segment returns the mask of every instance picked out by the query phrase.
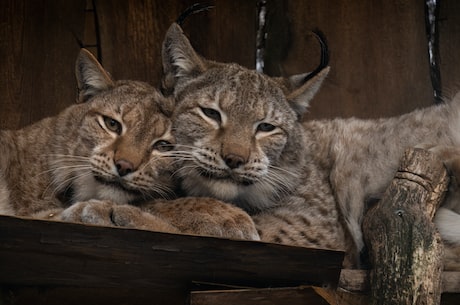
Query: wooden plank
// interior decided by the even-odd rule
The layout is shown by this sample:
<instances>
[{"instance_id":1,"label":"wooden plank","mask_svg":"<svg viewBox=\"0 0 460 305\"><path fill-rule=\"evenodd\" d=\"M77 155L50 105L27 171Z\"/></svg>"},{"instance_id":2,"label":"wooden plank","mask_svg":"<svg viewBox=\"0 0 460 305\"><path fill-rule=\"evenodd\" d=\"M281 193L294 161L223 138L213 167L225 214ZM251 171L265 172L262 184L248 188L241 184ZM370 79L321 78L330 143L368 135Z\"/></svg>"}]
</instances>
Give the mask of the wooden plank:
<instances>
[{"instance_id":1,"label":"wooden plank","mask_svg":"<svg viewBox=\"0 0 460 305\"><path fill-rule=\"evenodd\" d=\"M458 71L460 71L460 59L458 55L458 52L460 48L460 23L458 22L460 14L460 2L455 0L442 0L442 3L438 1L439 9L440 9L438 21L439 21L439 42L441 79L443 95L449 98L456 94L459 89L460 77Z\"/></svg>"},{"instance_id":2,"label":"wooden plank","mask_svg":"<svg viewBox=\"0 0 460 305\"><path fill-rule=\"evenodd\" d=\"M124 288L147 289L153 294L185 294L191 282L196 281L253 287L284 287L304 285L321 285L337 286L343 256L343 252L295 247L257 242L229 240L207 237L180 235L119 228L110 228L0 216L0 283L11 285L32 286Z\"/></svg>"},{"instance_id":3,"label":"wooden plank","mask_svg":"<svg viewBox=\"0 0 460 305\"><path fill-rule=\"evenodd\" d=\"M312 103L309 118L327 118L339 116L377 117L401 114L433 103L432 90L430 79L424 18L424 1L390 0L325 1L319 0L268 0L268 18L275 18L279 21L269 26L266 52L270 53L273 48L275 54L267 59L266 65L268 73L286 75L311 71L319 64L319 45L310 30L317 28L323 31L327 38L331 52L331 71L323 87Z\"/></svg>"},{"instance_id":4,"label":"wooden plank","mask_svg":"<svg viewBox=\"0 0 460 305\"><path fill-rule=\"evenodd\" d=\"M367 294L361 293L352 293L343 290L339 288L338 290L327 289L319 287L315 287L315 291L329 303L327 304L334 305L338 304L343 305L365 305L369 304L369 299Z\"/></svg>"},{"instance_id":5,"label":"wooden plank","mask_svg":"<svg viewBox=\"0 0 460 305\"><path fill-rule=\"evenodd\" d=\"M159 81L162 69L161 62L161 44L165 33L168 27L179 15L182 9L186 8L189 1L186 1L182 4L177 1L165 1L147 0L143 1L131 0L124 1L96 0L95 7L98 20L101 48L100 58L105 68L117 79L132 79L146 81L156 85Z\"/></svg>"},{"instance_id":6,"label":"wooden plank","mask_svg":"<svg viewBox=\"0 0 460 305\"><path fill-rule=\"evenodd\" d=\"M169 27L185 9L196 2L192 0L172 1L146 0L142 1L132 0L124 1L96 0L96 9L98 17L102 51L102 62L105 68L113 74L117 79L134 79L146 81L159 86L162 71L161 60L161 45L166 31ZM214 60L233 61L252 67L254 66L255 56L255 24L256 0L249 1L245 0L225 1L210 1L215 6L212 10L189 17L183 25L184 31L190 38L193 45L204 56Z\"/></svg>"},{"instance_id":7,"label":"wooden plank","mask_svg":"<svg viewBox=\"0 0 460 305\"><path fill-rule=\"evenodd\" d=\"M75 87L74 66L79 47L75 39L74 34L81 37L83 32L85 0L71 0L67 1L47 0L33 1L21 0L0 1L0 97L0 128L17 128L35 121L43 117L55 114L75 101Z\"/></svg>"},{"instance_id":8,"label":"wooden plank","mask_svg":"<svg viewBox=\"0 0 460 305\"><path fill-rule=\"evenodd\" d=\"M269 0L270 18L267 45L267 71L273 74L291 74L313 69L318 61L318 45L309 30L316 27L323 30L328 38L332 54L332 73L312 106L311 117L352 116L371 117L393 115L431 104L431 88L427 62L423 2L395 0L341 2L333 1ZM0 128L12 128L22 126L37 119L57 112L74 101L74 85L73 65L78 48L69 28L81 38L83 33L85 0L60 1L52 0L31 1L21 0L1 1L0 19L2 26L0 30L0 92L3 97L0 101ZM160 48L165 30L181 11L194 2L190 0L180 1L137 0L121 1L97 0L103 61L117 78L134 78L158 84L161 72ZM184 26L195 47L206 57L218 60L233 61L253 68L254 61L256 0L221 1L211 1L217 7L207 13L191 17ZM456 1L447 0L442 3L440 19L441 69L445 95L450 96L456 91L458 80L456 73L459 61L455 57L459 42L456 18L460 12Z\"/></svg>"},{"instance_id":9,"label":"wooden plank","mask_svg":"<svg viewBox=\"0 0 460 305\"><path fill-rule=\"evenodd\" d=\"M338 289L334 290L320 287L298 287L267 289L237 289L229 287L225 290L220 290L213 286L213 290L199 291L195 291L190 294L191 305L218 304L238 304L242 305L247 304L288 304L292 305L299 304L324 304L324 300L317 299L319 295L327 301L325 304L351 304L355 305L362 304L369 304L368 294L370 290L369 281L369 275L367 270L359 270L343 269L341 272ZM441 304L457 304L460 299L460 272L443 272L442 279L442 290L443 292Z\"/></svg>"},{"instance_id":10,"label":"wooden plank","mask_svg":"<svg viewBox=\"0 0 460 305\"><path fill-rule=\"evenodd\" d=\"M197 291L193 291L190 295L190 305L232 305L236 304L241 305L302 305L306 304L325 305L329 304L322 298L318 295L312 287L306 286L301 287L283 288L249 289L229 290Z\"/></svg>"},{"instance_id":11,"label":"wooden plank","mask_svg":"<svg viewBox=\"0 0 460 305\"><path fill-rule=\"evenodd\" d=\"M47 286L16 286L2 284L0 290L0 304L5 305L28 305L32 304L37 305L80 305L84 304L91 305L143 305L152 304L183 305L187 295L181 291L156 290L152 290L147 287L136 288L130 287L118 287L114 288L100 287L67 287L53 285Z\"/></svg>"},{"instance_id":12,"label":"wooden plank","mask_svg":"<svg viewBox=\"0 0 460 305\"><path fill-rule=\"evenodd\" d=\"M345 305L358 305L360 304L365 305L370 303L369 294L370 290L369 275L368 270L357 270L343 269L340 276L339 285L337 290L326 289L318 287L314 287L315 291L332 305L338 304ZM441 304L444 305L458 304L460 300L460 272L445 271L442 275L442 289Z\"/></svg>"},{"instance_id":13,"label":"wooden plank","mask_svg":"<svg viewBox=\"0 0 460 305\"><path fill-rule=\"evenodd\" d=\"M157 304L162 301L165 304L184 304L183 300L186 296L180 293L170 294L166 296L160 292L146 288L128 288L124 287L108 288L66 287L44 286L34 287L12 286L2 285L0 292L0 299L4 302L1 304L9 304L62 305L64 299L66 305L96 304L101 305L108 304L112 305L117 304L128 304L132 305L143 304ZM265 301L271 301L280 300L282 296L290 301L285 303L281 301L277 304L284 304L295 305L297 301L300 304L323 304L321 300L313 301L314 296L310 295L311 289L305 287L257 289L252 289L256 291L262 291L259 296ZM444 272L444 278L451 278L443 281L444 291L456 286L453 293L443 293L441 305L458 305L460 298L460 273L456 272ZM359 301L363 299L362 304L369 304L365 293L352 292L339 288L337 294L333 295L329 289L327 299L331 300L330 304L336 305L337 304L345 305L349 302L354 305L360 304ZM248 300L249 294L245 292L250 289L239 290L243 292L239 297L235 294L231 299L239 299L232 304L245 304L242 302L257 302L253 297ZM191 296L191 300L197 300L196 292L192 292ZM346 270L351 272L366 273L365 271L355 270ZM201 301L205 301L204 295L200 295ZM315 291L318 292L320 288L314 287ZM304 302L308 298L311 302ZM207 291L211 294L215 291ZM292 290L292 295L288 292ZM172 299L175 295L176 300ZM270 294L270 298L266 297Z\"/></svg>"},{"instance_id":14,"label":"wooden plank","mask_svg":"<svg viewBox=\"0 0 460 305\"><path fill-rule=\"evenodd\" d=\"M203 14L198 14L190 18L184 25L184 31L190 39L191 43L197 52L206 58L211 60L225 62L235 62L246 67L255 69L256 40L257 20L257 0L218 0L208 2L214 5L214 8Z\"/></svg>"}]
</instances>

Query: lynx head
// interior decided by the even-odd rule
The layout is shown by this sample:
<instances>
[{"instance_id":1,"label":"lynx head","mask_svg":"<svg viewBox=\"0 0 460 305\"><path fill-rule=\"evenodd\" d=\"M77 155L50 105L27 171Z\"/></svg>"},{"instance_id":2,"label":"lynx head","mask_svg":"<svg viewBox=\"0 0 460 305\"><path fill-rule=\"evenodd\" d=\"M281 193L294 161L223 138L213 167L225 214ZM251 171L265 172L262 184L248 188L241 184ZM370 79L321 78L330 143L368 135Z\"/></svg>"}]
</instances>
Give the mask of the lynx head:
<instances>
[{"instance_id":1,"label":"lynx head","mask_svg":"<svg viewBox=\"0 0 460 305\"><path fill-rule=\"evenodd\" d=\"M277 199L285 193L291 191L301 170L299 166L303 160L303 138L300 119L306 110L310 100L315 94L329 71L329 67L324 67L312 78L306 74L286 78L272 78L235 64L218 63L204 59L196 53L178 25L174 23L167 32L163 46L163 65L164 71L163 90L173 95L176 101L176 106L173 118L173 129L177 143L177 156L181 163L179 174L184 191L191 195L202 196L210 196L234 203L248 210L255 210L275 204Z\"/></svg>"},{"instance_id":2,"label":"lynx head","mask_svg":"<svg viewBox=\"0 0 460 305\"><path fill-rule=\"evenodd\" d=\"M55 189L61 192L71 190L72 200L103 199L123 203L131 203L156 197L167 197L173 194L171 177L173 160L169 155L175 141L171 133L171 116L174 104L171 99L164 98L156 89L145 83L134 81L114 81L111 77L88 51L82 49L76 63L76 75L79 89L78 104L71 107L58 119L58 128L69 131L65 133L59 133L54 140L56 154L51 157Z\"/></svg>"}]
</instances>

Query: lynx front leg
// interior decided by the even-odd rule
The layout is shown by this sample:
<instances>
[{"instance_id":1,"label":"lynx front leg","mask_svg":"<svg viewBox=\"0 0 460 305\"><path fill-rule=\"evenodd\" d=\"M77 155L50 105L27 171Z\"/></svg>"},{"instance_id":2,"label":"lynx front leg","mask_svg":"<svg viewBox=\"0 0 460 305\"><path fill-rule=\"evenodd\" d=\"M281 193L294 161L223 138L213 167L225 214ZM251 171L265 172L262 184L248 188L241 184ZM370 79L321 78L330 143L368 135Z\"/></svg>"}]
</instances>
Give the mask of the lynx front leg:
<instances>
[{"instance_id":1,"label":"lynx front leg","mask_svg":"<svg viewBox=\"0 0 460 305\"><path fill-rule=\"evenodd\" d=\"M115 226L141 229L174 233L178 233L179 232L177 228L160 218L156 216L143 211L136 206L128 205L119 205L109 201L93 200L83 202L79 202L74 204L60 213L56 219L71 222L76 222L107 226Z\"/></svg>"},{"instance_id":2,"label":"lynx front leg","mask_svg":"<svg viewBox=\"0 0 460 305\"><path fill-rule=\"evenodd\" d=\"M357 251L352 255L358 258L360 253L364 248L364 243L361 225L364 212L364 204L365 198L362 184L360 183L360 179L350 173L345 173L336 169L332 171L330 179L336 202L347 228L348 232L353 240Z\"/></svg>"},{"instance_id":3,"label":"lynx front leg","mask_svg":"<svg viewBox=\"0 0 460 305\"><path fill-rule=\"evenodd\" d=\"M251 217L245 212L239 208L211 198L186 197L174 200L157 202L150 204L143 209L171 223L183 233L220 237L253 240L260 240L256 227Z\"/></svg>"}]
</instances>

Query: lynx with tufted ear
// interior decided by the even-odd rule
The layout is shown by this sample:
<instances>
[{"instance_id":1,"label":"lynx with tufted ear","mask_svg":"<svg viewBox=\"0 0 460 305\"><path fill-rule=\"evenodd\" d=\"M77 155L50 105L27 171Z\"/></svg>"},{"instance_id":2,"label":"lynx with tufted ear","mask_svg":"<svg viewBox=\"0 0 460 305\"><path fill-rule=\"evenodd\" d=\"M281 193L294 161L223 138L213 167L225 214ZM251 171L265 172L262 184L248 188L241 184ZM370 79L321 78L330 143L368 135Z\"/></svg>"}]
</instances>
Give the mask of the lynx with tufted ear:
<instances>
[{"instance_id":1,"label":"lynx with tufted ear","mask_svg":"<svg viewBox=\"0 0 460 305\"><path fill-rule=\"evenodd\" d=\"M176 187L173 179L175 168L172 150L175 142L171 129L170 117L174 104L172 99L163 97L154 87L139 81L114 81L88 51L82 49L76 61L76 74L79 90L79 102L53 117L44 119L18 131L0 131L0 214L16 215L110 226L118 226L181 233L203 234L224 237L251 239L259 239L255 226L251 218L239 208L208 198L186 198L174 200ZM225 209L225 215L211 212Z\"/></svg>"},{"instance_id":2,"label":"lynx with tufted ear","mask_svg":"<svg viewBox=\"0 0 460 305\"><path fill-rule=\"evenodd\" d=\"M162 51L164 76L163 81L163 91L170 93L174 90L179 90L187 81L196 77L213 68L223 68L226 66L219 63L202 58L193 48L179 25L175 23L170 26L165 38ZM328 51L322 36L318 36L320 40L322 49L322 58L321 63L316 70L310 73L305 73L284 78L271 78L276 82L283 91L292 108L301 116L306 112L310 102L318 91L329 72L330 68L328 65Z\"/></svg>"},{"instance_id":3,"label":"lynx with tufted ear","mask_svg":"<svg viewBox=\"0 0 460 305\"><path fill-rule=\"evenodd\" d=\"M110 76L90 52L85 49L82 49L77 58L75 66L75 72L77 83L78 95L77 102L80 103L85 102L99 93L114 87L114 82Z\"/></svg>"},{"instance_id":4,"label":"lynx with tufted ear","mask_svg":"<svg viewBox=\"0 0 460 305\"><path fill-rule=\"evenodd\" d=\"M313 73L283 78L273 78L235 64L218 63L202 58L196 53L178 25L174 23L167 32L163 47L164 85L176 100L173 123L177 144L179 169L177 173L184 192L190 195L214 197L234 204L252 213L262 239L266 241L347 250L346 266L357 266L360 251L364 248L361 229L362 218L367 200L378 196L389 184L405 149L425 142L437 145L460 146L460 97L455 98L453 103L415 111L400 117L375 120L341 119L303 122L301 118L329 72L326 59ZM438 225L445 232L459 232L460 223L451 230L446 230L454 224L445 217L437 217ZM457 240L445 234L446 246L459 247Z\"/></svg>"}]
</instances>

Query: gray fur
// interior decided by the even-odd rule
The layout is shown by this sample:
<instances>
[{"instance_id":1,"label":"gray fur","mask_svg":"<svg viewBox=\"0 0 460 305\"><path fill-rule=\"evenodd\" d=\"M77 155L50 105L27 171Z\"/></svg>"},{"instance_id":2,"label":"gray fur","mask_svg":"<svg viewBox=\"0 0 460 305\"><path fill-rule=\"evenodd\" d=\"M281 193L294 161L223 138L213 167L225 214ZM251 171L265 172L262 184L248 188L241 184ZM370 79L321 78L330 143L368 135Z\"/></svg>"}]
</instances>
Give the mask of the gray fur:
<instances>
[{"instance_id":1,"label":"gray fur","mask_svg":"<svg viewBox=\"0 0 460 305\"><path fill-rule=\"evenodd\" d=\"M421 109L399 117L373 120L341 119L302 122L301 117L329 71L329 67L305 83L299 82L300 77L282 78L271 78L235 64L223 64L206 60L197 55L177 24L173 24L168 31L163 48L164 71L166 76L165 91L173 93L177 103L173 119L173 128L181 154L179 175L184 190L188 195L214 197L234 204L253 214L262 240L348 250L348 263L353 264L363 246L361 224L366 201L381 194L393 177L405 149L425 143L437 145L460 145L460 96L447 104ZM460 222L451 223L460 234ZM233 166L233 159L239 160L237 167Z\"/></svg>"}]
</instances>

